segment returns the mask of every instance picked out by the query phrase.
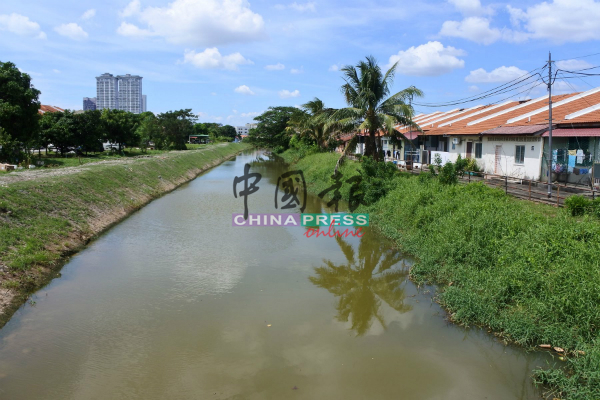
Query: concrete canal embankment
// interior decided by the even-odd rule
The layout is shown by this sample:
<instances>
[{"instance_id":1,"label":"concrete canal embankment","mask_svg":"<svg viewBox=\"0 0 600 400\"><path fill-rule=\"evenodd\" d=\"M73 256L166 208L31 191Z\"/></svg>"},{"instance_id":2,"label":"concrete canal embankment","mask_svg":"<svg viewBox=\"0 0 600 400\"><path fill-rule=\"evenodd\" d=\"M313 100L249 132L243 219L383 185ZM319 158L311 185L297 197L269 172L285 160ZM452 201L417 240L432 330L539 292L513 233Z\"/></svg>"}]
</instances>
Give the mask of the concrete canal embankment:
<instances>
[{"instance_id":1,"label":"concrete canal embankment","mask_svg":"<svg viewBox=\"0 0 600 400\"><path fill-rule=\"evenodd\" d=\"M18 305L25 301L29 293L41 286L58 271L66 258L88 243L93 238L154 199L197 177L200 173L232 157L249 146L231 143L208 146L200 150L174 151L154 156L140 157L86 164L82 166L50 170L23 171L0 176L0 328L6 322Z\"/></svg>"}]
</instances>

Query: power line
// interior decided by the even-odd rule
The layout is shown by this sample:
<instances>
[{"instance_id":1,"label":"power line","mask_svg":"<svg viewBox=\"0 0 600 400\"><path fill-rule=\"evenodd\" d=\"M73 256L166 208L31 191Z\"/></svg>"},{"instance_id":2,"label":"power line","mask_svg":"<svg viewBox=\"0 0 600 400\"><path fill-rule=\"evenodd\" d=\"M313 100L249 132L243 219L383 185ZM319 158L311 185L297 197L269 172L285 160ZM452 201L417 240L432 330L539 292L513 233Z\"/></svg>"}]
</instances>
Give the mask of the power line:
<instances>
[{"instance_id":1,"label":"power line","mask_svg":"<svg viewBox=\"0 0 600 400\"><path fill-rule=\"evenodd\" d=\"M536 82L540 80L542 71L547 67L547 64L540 68L539 67L520 76L504 84L488 90L477 95L476 95L443 103L413 103L416 105L426 107L442 107L463 104L487 98L517 90L531 83L526 81L536 77ZM523 85L517 86L517 85L524 83ZM534 72L539 70L541 71L534 73Z\"/></svg>"},{"instance_id":2,"label":"power line","mask_svg":"<svg viewBox=\"0 0 600 400\"><path fill-rule=\"evenodd\" d=\"M433 108L444 107L469 103L480 100L501 95L508 93L513 92L522 88L525 87L527 88L517 93L514 93L507 97L503 99L495 101L493 104L501 102L509 99L526 92L530 92L534 88L543 84L543 82L539 77L535 81L526 83L516 87L511 88L506 88L487 94L476 97L470 98L464 101L459 100L442 104L437 104L415 103L414 104L420 107L426 107Z\"/></svg>"},{"instance_id":3,"label":"power line","mask_svg":"<svg viewBox=\"0 0 600 400\"><path fill-rule=\"evenodd\" d=\"M577 57L573 57L565 59L558 60L554 60L554 62L570 60L574 59L578 59L585 58L597 55L600 55L600 53L595 53L591 54Z\"/></svg>"}]
</instances>

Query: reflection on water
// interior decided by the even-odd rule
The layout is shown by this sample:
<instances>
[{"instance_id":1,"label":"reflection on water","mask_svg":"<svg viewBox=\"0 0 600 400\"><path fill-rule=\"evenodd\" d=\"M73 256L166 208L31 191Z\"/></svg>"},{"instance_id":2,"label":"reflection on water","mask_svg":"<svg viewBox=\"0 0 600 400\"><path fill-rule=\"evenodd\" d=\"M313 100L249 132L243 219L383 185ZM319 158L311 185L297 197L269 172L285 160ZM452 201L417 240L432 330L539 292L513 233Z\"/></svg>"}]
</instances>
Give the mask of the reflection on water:
<instances>
[{"instance_id":1,"label":"reflection on water","mask_svg":"<svg viewBox=\"0 0 600 400\"><path fill-rule=\"evenodd\" d=\"M257 160L257 153L250 152L218 166L186 185L158 199L115 226L70 260L55 280L34 295L35 307L25 304L0 332L0 400L166 399L239 399L250 400L313 399L376 400L400 399L425 400L536 399L540 397L528 378L531 369L545 364L538 356L504 346L479 329L468 330L448 324L440 307L406 279L405 261L377 231L366 229L364 236L344 239L305 237L302 227L231 227L231 214L243 212L243 200L233 196L232 180L243 173L245 163L252 163L252 171L261 173L260 189L247 198L251 213L273 213L276 180L286 169L276 158ZM307 213L330 212L316 196L307 196Z\"/></svg>"},{"instance_id":2,"label":"reflection on water","mask_svg":"<svg viewBox=\"0 0 600 400\"><path fill-rule=\"evenodd\" d=\"M382 301L398 312L402 313L411 310L412 306L405 304L405 295L403 287L409 270L392 268L402 260L402 256L397 252L390 249L386 243L377 239L368 229L360 240L357 255L353 246L341 237L334 238L346 259L344 264L337 264L328 259L324 259L324 266L315 268L315 275L308 278L316 286L326 289L338 299L336 307L337 313L337 319L341 322L347 322L351 318L351 329L355 331L358 337L364 335L370 328L375 318L385 330L386 326L385 318L380 311Z\"/></svg>"}]
</instances>

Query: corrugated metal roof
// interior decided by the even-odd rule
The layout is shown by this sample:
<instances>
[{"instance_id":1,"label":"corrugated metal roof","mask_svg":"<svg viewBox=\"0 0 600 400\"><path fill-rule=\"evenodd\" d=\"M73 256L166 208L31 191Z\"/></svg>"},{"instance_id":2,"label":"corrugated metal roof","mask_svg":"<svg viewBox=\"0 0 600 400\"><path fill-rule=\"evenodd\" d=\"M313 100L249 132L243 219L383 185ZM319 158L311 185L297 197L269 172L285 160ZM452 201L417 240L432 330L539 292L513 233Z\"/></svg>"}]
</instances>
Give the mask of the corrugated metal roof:
<instances>
[{"instance_id":1,"label":"corrugated metal roof","mask_svg":"<svg viewBox=\"0 0 600 400\"><path fill-rule=\"evenodd\" d=\"M557 129L553 129L552 134L553 137L596 137L600 136L600 128L594 128L572 129L566 129L561 128ZM542 136L547 138L550 134L546 131Z\"/></svg>"}]
</instances>

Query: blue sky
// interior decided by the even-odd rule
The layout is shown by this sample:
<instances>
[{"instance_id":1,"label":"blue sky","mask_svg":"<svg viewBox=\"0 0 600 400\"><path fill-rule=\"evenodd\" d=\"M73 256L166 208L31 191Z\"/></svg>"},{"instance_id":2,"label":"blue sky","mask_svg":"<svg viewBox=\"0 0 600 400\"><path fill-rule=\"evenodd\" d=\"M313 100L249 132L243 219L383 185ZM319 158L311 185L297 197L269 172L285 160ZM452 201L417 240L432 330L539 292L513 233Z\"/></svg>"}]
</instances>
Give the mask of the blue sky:
<instances>
[{"instance_id":1,"label":"blue sky","mask_svg":"<svg viewBox=\"0 0 600 400\"><path fill-rule=\"evenodd\" d=\"M346 1L140 0L73 1L3 0L0 6L0 61L10 61L32 76L34 85L42 91L42 103L73 109L82 109L82 97L95 97L95 77L103 73L142 75L149 110L155 113L190 107L201 120L236 125L244 124L271 106L284 105L297 106L319 96L330 107L343 107L344 102L339 89L343 82L339 68L373 54L384 68L399 61L394 87L395 91L414 85L426 92L423 102L439 103L475 95L544 65L550 50L560 69L576 69L600 65L600 55L582 58L577 57L600 52L600 2L589 0L522 1L509 3L483 2L475 0L421 1ZM600 84L595 78L556 81L555 89L560 92L589 89ZM535 97L546 93L541 85L517 96ZM497 98L467 104L471 106L501 100ZM418 112L430 112L438 109L416 107Z\"/></svg>"}]
</instances>

